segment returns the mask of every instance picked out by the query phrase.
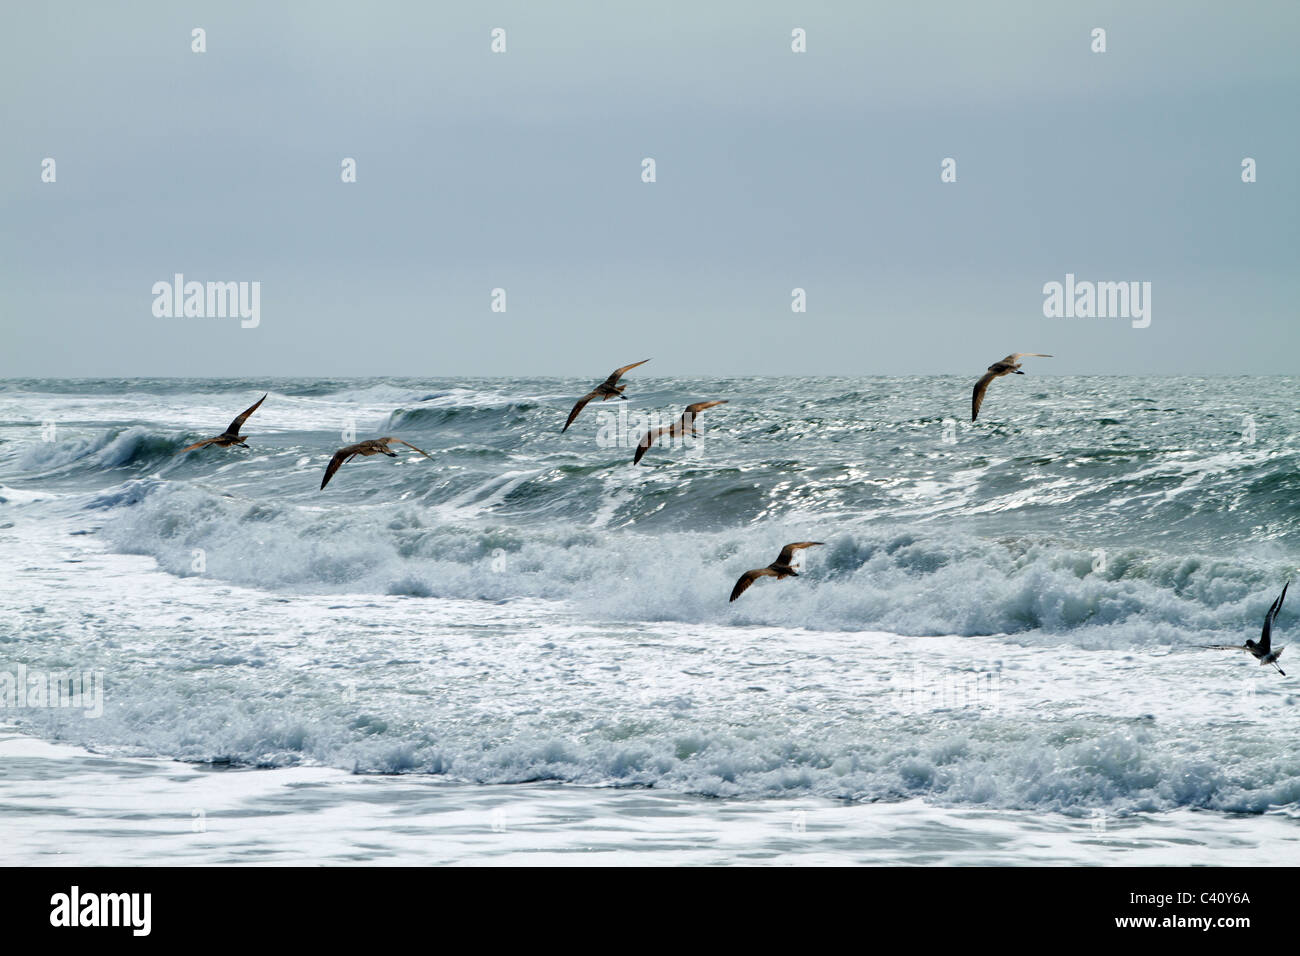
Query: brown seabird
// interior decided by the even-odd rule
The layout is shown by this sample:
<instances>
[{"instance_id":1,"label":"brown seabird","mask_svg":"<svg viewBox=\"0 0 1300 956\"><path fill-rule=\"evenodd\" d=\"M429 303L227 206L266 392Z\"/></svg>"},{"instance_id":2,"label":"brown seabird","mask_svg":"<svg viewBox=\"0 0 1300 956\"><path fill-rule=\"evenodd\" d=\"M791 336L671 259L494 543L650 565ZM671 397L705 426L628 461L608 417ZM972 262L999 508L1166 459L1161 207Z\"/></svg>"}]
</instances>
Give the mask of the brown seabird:
<instances>
[{"instance_id":1,"label":"brown seabird","mask_svg":"<svg viewBox=\"0 0 1300 956\"><path fill-rule=\"evenodd\" d=\"M1017 360L1023 357L1053 357L1042 353L1014 353L988 367L986 374L976 383L972 397L972 421L976 420L987 390L993 379L1010 374L1026 374L1020 371L1020 364Z\"/></svg>"},{"instance_id":2,"label":"brown seabird","mask_svg":"<svg viewBox=\"0 0 1300 956\"><path fill-rule=\"evenodd\" d=\"M622 394L626 386L616 385L622 374L650 360L643 360L615 369L605 381L597 385L595 389L579 400L572 409L563 428L562 433L568 428L589 402L597 398L603 401L615 397L626 400L626 397Z\"/></svg>"},{"instance_id":3,"label":"brown seabird","mask_svg":"<svg viewBox=\"0 0 1300 956\"><path fill-rule=\"evenodd\" d=\"M1271 643L1272 625L1281 609L1290 582L1288 581L1278 598L1272 603L1265 617L1259 642L1247 639L1243 645L1196 645L1202 648L1228 650L1243 650L1258 659L1261 665L1270 664L1276 668L1283 677L1285 673L1276 662L1283 651L1283 647L1272 648Z\"/></svg>"},{"instance_id":4,"label":"brown seabird","mask_svg":"<svg viewBox=\"0 0 1300 956\"><path fill-rule=\"evenodd\" d=\"M694 427L694 420L697 414L701 411L727 402L729 400L715 400L688 405L680 419L671 425L649 430L641 440L636 450L633 463L637 464L652 445L656 438L666 433L671 437L688 434L698 437L698 433Z\"/></svg>"},{"instance_id":5,"label":"brown seabird","mask_svg":"<svg viewBox=\"0 0 1300 956\"><path fill-rule=\"evenodd\" d=\"M800 576L791 564L795 551L825 543L814 541L809 541L788 544L782 549L776 561L766 567L747 571L736 582L729 600L733 602L761 576L773 576L779 579L789 576Z\"/></svg>"},{"instance_id":6,"label":"brown seabird","mask_svg":"<svg viewBox=\"0 0 1300 956\"><path fill-rule=\"evenodd\" d=\"M333 476L344 463L359 455L364 457L381 454L391 457L397 457L396 453L388 448L389 443L396 442L406 445L427 458L432 458L427 453L408 442L394 436L367 440L341 448L334 454L328 465L320 487L322 491Z\"/></svg>"},{"instance_id":7,"label":"brown seabird","mask_svg":"<svg viewBox=\"0 0 1300 956\"><path fill-rule=\"evenodd\" d=\"M235 418L223 434L194 443L176 452L178 454L213 444L224 447L235 445L243 447L249 447L239 432L246 419L262 404L269 392L250 407Z\"/></svg>"}]
</instances>

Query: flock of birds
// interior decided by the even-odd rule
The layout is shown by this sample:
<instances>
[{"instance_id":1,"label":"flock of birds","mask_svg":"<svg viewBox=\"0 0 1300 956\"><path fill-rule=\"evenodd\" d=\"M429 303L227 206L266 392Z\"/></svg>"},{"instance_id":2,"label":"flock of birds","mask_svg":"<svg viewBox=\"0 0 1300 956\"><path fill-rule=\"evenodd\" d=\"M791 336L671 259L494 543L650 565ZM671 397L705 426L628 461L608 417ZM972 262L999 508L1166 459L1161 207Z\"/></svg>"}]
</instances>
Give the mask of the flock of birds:
<instances>
[{"instance_id":1,"label":"flock of birds","mask_svg":"<svg viewBox=\"0 0 1300 956\"><path fill-rule=\"evenodd\" d=\"M734 602L760 577L786 578L800 575L794 563L797 551L824 544L816 540L786 544L772 564L744 572L734 586L728 601ZM322 491L342 465L358 456L367 457L379 454L397 458L397 453L388 447L394 442L403 444L427 458L433 456L395 435L361 441L338 449L328 464L320 486ZM1266 613L1260 641L1248 640L1242 645L1195 645L1201 648L1223 650L1242 650L1259 660L1261 665L1271 665L1285 676L1277 661L1283 651L1282 647L1273 648L1271 641L1272 626L1283 604L1290 581ZM695 429L695 418L701 411L726 403L726 399L694 403L687 406L682 416L674 424L649 429L637 444L632 464L638 464L657 439L666 434L671 438L699 434ZM1027 357L1053 357L1043 353L1013 353L990 366L973 387L971 421L977 420L989 386L995 378L1013 374L1023 375L1020 359ZM598 399L602 402L615 398L626 401L625 386L618 384L623 374L651 360L647 359L618 368L574 405L561 431L566 432L589 403ZM196 442L180 450L178 455L210 445L248 447L241 432L244 423L262 405L265 395L234 419L222 434Z\"/></svg>"},{"instance_id":2,"label":"flock of birds","mask_svg":"<svg viewBox=\"0 0 1300 956\"><path fill-rule=\"evenodd\" d=\"M320 486L322 491L341 466L356 456L368 457L377 454L383 454L389 457L397 457L397 453L389 449L389 445L394 442L402 443L432 461L432 456L408 442L395 436L365 440L339 449L330 460ZM221 435L205 439L187 446L175 454L179 454L211 445L226 447L235 446L248 447L241 432L244 423L260 406L267 397L267 393L250 407L238 415Z\"/></svg>"}]
</instances>

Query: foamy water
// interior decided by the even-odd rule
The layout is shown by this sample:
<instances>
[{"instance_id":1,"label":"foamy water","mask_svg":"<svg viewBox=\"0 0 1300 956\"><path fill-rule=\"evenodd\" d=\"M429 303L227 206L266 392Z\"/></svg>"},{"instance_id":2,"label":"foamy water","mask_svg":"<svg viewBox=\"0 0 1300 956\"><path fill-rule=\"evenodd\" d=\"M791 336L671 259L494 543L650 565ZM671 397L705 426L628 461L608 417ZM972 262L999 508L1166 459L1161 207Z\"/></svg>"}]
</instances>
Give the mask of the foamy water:
<instances>
[{"instance_id":1,"label":"foamy water","mask_svg":"<svg viewBox=\"0 0 1300 956\"><path fill-rule=\"evenodd\" d=\"M601 443L595 404L562 437L557 432L582 383L4 383L0 397L0 669L102 671L103 716L41 706L0 712L21 733L0 785L0 812L17 830L16 859L44 859L51 850L30 803L45 788L71 822L82 812L107 824L81 851L88 862L137 851L145 861L504 861L642 853L641 862L1006 862L1017 856L1056 862L1293 862L1300 791L1295 683L1245 657L1191 647L1256 637L1264 611L1294 566L1300 453L1290 427L1300 390L1293 379L1254 380L1248 395L1228 380L997 382L979 424L960 421L970 384L949 380L667 382L645 378L626 405L629 416L717 396L731 401L700 416L704 437L693 447L655 449L634 469L629 448ZM362 437L397 433L435 456L354 460L320 493L319 478L347 423ZM760 581L734 605L725 600L739 572L770 562L785 541L818 539L799 580ZM173 455L184 444L216 432L269 386L272 394L246 427L251 448ZM239 824L195 835L184 815L206 806ZM329 825L341 835L312 851L305 834ZM129 823L135 799L167 804ZM1276 628L1286 644L1296 617L1286 606ZM272 805L295 821L276 830Z\"/></svg>"},{"instance_id":2,"label":"foamy water","mask_svg":"<svg viewBox=\"0 0 1300 956\"><path fill-rule=\"evenodd\" d=\"M854 804L814 799L712 800L667 792L529 784L506 788L459 785L417 775L377 776L306 767L256 771L215 768L157 760L108 758L0 731L0 758L13 776L0 787L0 819L7 837L0 845L0 865L104 866L128 861L142 865L847 865L1216 865L1271 866L1296 860L1300 836L1294 818L1279 811L1261 817L1224 815L1190 810L1116 817L1098 813L1086 819L1024 811L960 810L935 807L918 798L892 803Z\"/></svg>"}]
</instances>

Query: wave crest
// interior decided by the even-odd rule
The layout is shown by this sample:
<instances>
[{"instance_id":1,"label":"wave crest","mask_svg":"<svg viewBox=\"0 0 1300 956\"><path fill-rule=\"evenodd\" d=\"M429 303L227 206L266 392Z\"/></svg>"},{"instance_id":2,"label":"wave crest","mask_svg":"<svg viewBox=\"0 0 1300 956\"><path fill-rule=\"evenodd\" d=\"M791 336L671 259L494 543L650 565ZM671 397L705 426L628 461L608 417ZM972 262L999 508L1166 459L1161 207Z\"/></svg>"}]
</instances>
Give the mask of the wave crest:
<instances>
[{"instance_id":1,"label":"wave crest","mask_svg":"<svg viewBox=\"0 0 1300 956\"><path fill-rule=\"evenodd\" d=\"M1231 556L1175 555L1137 547L1116 550L1100 562L1096 553L1044 535L995 541L951 532L920 532L870 525L843 532L805 553L805 572L798 580L760 581L733 605L726 600L737 576L770 561L785 542L802 536L793 525L738 530L607 535L593 529L507 527L480 521L442 522L415 503L377 506L354 512L329 512L217 495L198 488L159 482L132 482L97 500L97 506L127 505L113 514L104 531L119 550L152 555L169 572L188 575L195 548L206 554L206 573L231 583L307 593L352 592L500 601L530 597L571 602L596 619L775 625L833 630L881 630L904 635L995 635L1035 631L1086 646L1116 647L1164 644L1251 628L1271 601L1284 569L1269 551Z\"/></svg>"}]
</instances>

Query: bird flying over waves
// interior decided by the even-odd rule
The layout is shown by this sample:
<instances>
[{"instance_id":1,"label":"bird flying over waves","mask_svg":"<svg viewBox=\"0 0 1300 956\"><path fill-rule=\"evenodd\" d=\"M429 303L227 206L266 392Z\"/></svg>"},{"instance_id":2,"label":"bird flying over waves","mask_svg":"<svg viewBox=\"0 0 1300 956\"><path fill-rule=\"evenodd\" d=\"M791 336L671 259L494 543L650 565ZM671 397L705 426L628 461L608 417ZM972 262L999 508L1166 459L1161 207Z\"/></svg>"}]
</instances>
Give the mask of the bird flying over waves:
<instances>
[{"instance_id":1,"label":"bird flying over waves","mask_svg":"<svg viewBox=\"0 0 1300 956\"><path fill-rule=\"evenodd\" d=\"M562 433L570 426L589 402L597 398L603 401L615 397L626 400L625 396L621 393L627 388L616 384L624 373L650 360L643 360L619 368L612 372L607 379L578 401L571 411L563 428Z\"/></svg>"},{"instance_id":2,"label":"bird flying over waves","mask_svg":"<svg viewBox=\"0 0 1300 956\"><path fill-rule=\"evenodd\" d=\"M1261 665L1270 664L1284 677L1285 673L1276 662L1283 651L1283 647L1272 648L1271 643L1272 626L1281 608L1289 586L1289 579L1281 593L1269 608L1264 620L1261 636L1258 642L1247 639L1243 645L1195 645L1201 648L1227 650L1243 650L1258 659Z\"/></svg>"},{"instance_id":3,"label":"bird flying over waves","mask_svg":"<svg viewBox=\"0 0 1300 956\"><path fill-rule=\"evenodd\" d=\"M355 456L371 456L377 454L383 454L390 457L397 457L396 453L388 448L389 443L398 442L407 446L427 458L432 458L427 453L408 442L394 436L368 440L344 447L336 451L328 465L320 486L322 491L340 467Z\"/></svg>"},{"instance_id":4,"label":"bird flying over waves","mask_svg":"<svg viewBox=\"0 0 1300 956\"><path fill-rule=\"evenodd\" d=\"M797 571L791 565L795 551L824 544L823 542L810 541L787 544L781 551L776 561L766 567L747 571L737 581L728 601L733 602L761 576L773 576L779 579L789 576L799 576Z\"/></svg>"},{"instance_id":5,"label":"bird flying over waves","mask_svg":"<svg viewBox=\"0 0 1300 956\"><path fill-rule=\"evenodd\" d=\"M239 433L242 426L249 416L258 409L269 393L267 393L250 407L235 418L223 434L194 443L176 452L176 455L212 444L224 447L235 445L243 447L248 447L243 437Z\"/></svg>"},{"instance_id":6,"label":"bird flying over waves","mask_svg":"<svg viewBox=\"0 0 1300 956\"><path fill-rule=\"evenodd\" d=\"M1014 353L988 367L986 374L978 381L974 387L972 398L972 421L976 420L983 402L985 394L992 380L998 377L1010 374L1025 374L1019 370L1021 364L1017 360L1023 357L1054 357L1043 353Z\"/></svg>"},{"instance_id":7,"label":"bird flying over waves","mask_svg":"<svg viewBox=\"0 0 1300 956\"><path fill-rule=\"evenodd\" d=\"M729 400L715 400L688 405L680 419L670 426L663 426L647 431L639 443L635 453L633 463L637 464L658 437L668 433L670 438L687 434L698 437L698 433L694 427L694 421L697 414L701 411L727 402Z\"/></svg>"}]
</instances>

